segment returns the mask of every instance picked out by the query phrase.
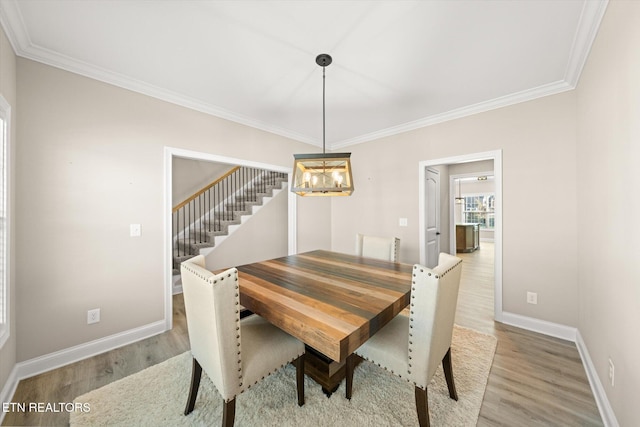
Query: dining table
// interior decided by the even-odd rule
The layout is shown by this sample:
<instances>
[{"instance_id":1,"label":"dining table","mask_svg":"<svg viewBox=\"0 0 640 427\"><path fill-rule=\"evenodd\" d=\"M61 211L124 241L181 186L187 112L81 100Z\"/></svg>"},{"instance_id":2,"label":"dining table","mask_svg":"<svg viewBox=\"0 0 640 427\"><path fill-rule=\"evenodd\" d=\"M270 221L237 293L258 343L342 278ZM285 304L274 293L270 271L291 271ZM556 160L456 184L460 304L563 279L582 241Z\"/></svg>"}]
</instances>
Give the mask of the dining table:
<instances>
[{"instance_id":1,"label":"dining table","mask_svg":"<svg viewBox=\"0 0 640 427\"><path fill-rule=\"evenodd\" d=\"M321 385L324 392L329 396L339 385L344 376L344 367L347 357L404 309L410 300L412 265L369 258L325 250L316 250L253 263L237 267L239 274L240 304L252 312L261 316L274 325L305 343L307 351L304 372Z\"/></svg>"}]
</instances>

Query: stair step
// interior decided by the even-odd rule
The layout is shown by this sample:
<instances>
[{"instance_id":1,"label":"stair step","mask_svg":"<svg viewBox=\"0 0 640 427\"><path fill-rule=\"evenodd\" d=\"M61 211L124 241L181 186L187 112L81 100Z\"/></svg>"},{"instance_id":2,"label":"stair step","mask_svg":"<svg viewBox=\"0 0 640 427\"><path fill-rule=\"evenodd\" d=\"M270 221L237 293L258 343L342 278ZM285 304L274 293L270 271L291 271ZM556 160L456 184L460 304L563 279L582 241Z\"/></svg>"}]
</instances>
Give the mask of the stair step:
<instances>
[{"instance_id":1,"label":"stair step","mask_svg":"<svg viewBox=\"0 0 640 427\"><path fill-rule=\"evenodd\" d=\"M199 253L200 249L207 248L215 246L215 240L213 236L207 241L195 241L179 242L173 254L175 258L180 254L186 256L193 256Z\"/></svg>"},{"instance_id":2,"label":"stair step","mask_svg":"<svg viewBox=\"0 0 640 427\"><path fill-rule=\"evenodd\" d=\"M275 190L281 190L288 177L283 177L273 177L265 178L269 181L256 181L253 188L244 191L243 195L235 197L234 201L226 204L223 211L215 213L210 217L207 213L207 219L202 219L202 229L190 230L190 238L186 242L182 240L179 241L173 255L173 268L174 274L179 274L180 264L185 261L200 253L201 249L214 247L217 238L229 235L229 226L241 224L243 215L253 215L253 206L262 206L265 197L273 197Z\"/></svg>"},{"instance_id":3,"label":"stair step","mask_svg":"<svg viewBox=\"0 0 640 427\"><path fill-rule=\"evenodd\" d=\"M241 219L240 218L236 219L227 221L223 221L211 220L204 221L205 225L205 229L206 229L208 233L213 233L221 231L226 231L229 225L237 224L241 224Z\"/></svg>"},{"instance_id":4,"label":"stair step","mask_svg":"<svg viewBox=\"0 0 640 427\"><path fill-rule=\"evenodd\" d=\"M239 199L232 203L227 203L225 206L226 211L232 211L240 214L242 216L243 212L250 213L253 206L258 206L262 204L262 201L250 201Z\"/></svg>"}]
</instances>

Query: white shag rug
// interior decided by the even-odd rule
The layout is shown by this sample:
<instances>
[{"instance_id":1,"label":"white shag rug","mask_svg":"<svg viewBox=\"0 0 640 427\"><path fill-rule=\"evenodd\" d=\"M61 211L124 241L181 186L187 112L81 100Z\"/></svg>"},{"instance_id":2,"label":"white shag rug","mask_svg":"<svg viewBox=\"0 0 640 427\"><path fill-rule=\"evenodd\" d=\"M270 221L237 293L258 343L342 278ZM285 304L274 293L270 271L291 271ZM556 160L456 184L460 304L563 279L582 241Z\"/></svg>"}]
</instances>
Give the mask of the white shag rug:
<instances>
[{"instance_id":1,"label":"white shag rug","mask_svg":"<svg viewBox=\"0 0 640 427\"><path fill-rule=\"evenodd\" d=\"M344 381L329 399L323 393L320 386L307 376L305 380L305 406L297 406L295 368L289 365L247 390L236 398L235 426L344 426L348 425L369 426L418 426L415 406L414 385L369 362L363 361L355 370L352 400L345 399ZM74 402L88 404L90 412L72 412L70 418L70 426L215 426L221 424L222 410L222 399L204 371L194 411L188 416L183 415L190 384L192 359L189 351L181 355L78 397ZM441 365L428 388L428 397L431 426L476 426L497 342L497 338L455 325L453 336L452 355L454 378L459 400L450 400Z\"/></svg>"}]
</instances>

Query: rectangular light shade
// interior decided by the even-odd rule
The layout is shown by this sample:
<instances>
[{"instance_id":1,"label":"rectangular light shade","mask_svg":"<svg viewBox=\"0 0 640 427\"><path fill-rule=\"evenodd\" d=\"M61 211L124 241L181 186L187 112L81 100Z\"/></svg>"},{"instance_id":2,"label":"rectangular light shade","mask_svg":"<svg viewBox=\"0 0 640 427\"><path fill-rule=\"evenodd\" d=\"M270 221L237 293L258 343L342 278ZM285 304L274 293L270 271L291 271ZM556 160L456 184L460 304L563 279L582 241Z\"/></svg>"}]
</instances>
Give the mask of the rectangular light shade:
<instances>
[{"instance_id":1,"label":"rectangular light shade","mask_svg":"<svg viewBox=\"0 0 640 427\"><path fill-rule=\"evenodd\" d=\"M351 195L354 189L350 161L350 153L317 153L313 154L294 154L293 180L291 191L301 196L347 196Z\"/></svg>"}]
</instances>

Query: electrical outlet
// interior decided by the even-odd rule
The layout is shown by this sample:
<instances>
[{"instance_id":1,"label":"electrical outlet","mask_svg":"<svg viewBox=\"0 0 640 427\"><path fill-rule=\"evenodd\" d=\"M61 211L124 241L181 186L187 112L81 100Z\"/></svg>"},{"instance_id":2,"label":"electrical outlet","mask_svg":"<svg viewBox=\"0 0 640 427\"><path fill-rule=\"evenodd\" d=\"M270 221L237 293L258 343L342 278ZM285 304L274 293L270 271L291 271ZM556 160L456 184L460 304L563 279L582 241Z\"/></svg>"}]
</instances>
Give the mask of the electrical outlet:
<instances>
[{"instance_id":1,"label":"electrical outlet","mask_svg":"<svg viewBox=\"0 0 640 427\"><path fill-rule=\"evenodd\" d=\"M531 292L527 292L527 303L532 304L537 304L537 293Z\"/></svg>"},{"instance_id":2,"label":"electrical outlet","mask_svg":"<svg viewBox=\"0 0 640 427\"><path fill-rule=\"evenodd\" d=\"M399 226L403 227L407 227L408 225L408 219L406 218L399 218Z\"/></svg>"},{"instance_id":3,"label":"electrical outlet","mask_svg":"<svg viewBox=\"0 0 640 427\"><path fill-rule=\"evenodd\" d=\"M87 315L87 324L92 324L101 322L100 321L100 308L96 309L88 310Z\"/></svg>"},{"instance_id":4,"label":"electrical outlet","mask_svg":"<svg viewBox=\"0 0 640 427\"><path fill-rule=\"evenodd\" d=\"M130 237L140 237L141 235L141 225L139 224L130 224Z\"/></svg>"},{"instance_id":5,"label":"electrical outlet","mask_svg":"<svg viewBox=\"0 0 640 427\"><path fill-rule=\"evenodd\" d=\"M611 359L611 358L608 359L609 369L609 378L611 386L614 387L615 369L615 367Z\"/></svg>"}]
</instances>

